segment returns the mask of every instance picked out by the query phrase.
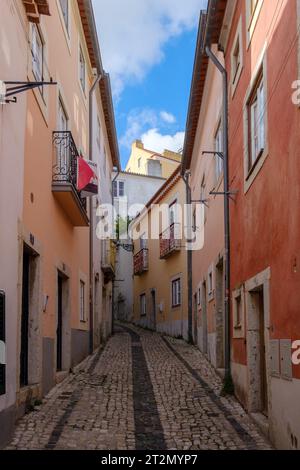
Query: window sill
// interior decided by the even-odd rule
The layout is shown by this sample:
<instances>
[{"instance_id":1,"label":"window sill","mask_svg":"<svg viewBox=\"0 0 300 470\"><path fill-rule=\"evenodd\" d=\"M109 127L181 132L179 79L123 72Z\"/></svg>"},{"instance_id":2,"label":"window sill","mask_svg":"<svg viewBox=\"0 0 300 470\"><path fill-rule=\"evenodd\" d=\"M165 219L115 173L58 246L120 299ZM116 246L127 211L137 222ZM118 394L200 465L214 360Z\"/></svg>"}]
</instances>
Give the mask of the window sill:
<instances>
[{"instance_id":1,"label":"window sill","mask_svg":"<svg viewBox=\"0 0 300 470\"><path fill-rule=\"evenodd\" d=\"M259 155L249 171L247 173L245 177L244 186L244 194L246 194L254 182L256 178L260 172L269 154L268 152L268 148L265 148L263 152Z\"/></svg>"}]
</instances>

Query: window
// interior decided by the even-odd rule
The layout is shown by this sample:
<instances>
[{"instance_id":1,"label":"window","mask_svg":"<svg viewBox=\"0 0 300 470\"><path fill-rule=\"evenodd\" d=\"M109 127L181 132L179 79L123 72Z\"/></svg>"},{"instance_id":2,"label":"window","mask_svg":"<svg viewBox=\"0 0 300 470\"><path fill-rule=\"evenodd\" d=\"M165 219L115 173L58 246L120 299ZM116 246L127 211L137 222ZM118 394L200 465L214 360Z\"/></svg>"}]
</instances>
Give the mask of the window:
<instances>
[{"instance_id":1,"label":"window","mask_svg":"<svg viewBox=\"0 0 300 470\"><path fill-rule=\"evenodd\" d=\"M172 307L177 307L181 305L181 282L180 278L176 279L177 280L172 281Z\"/></svg>"},{"instance_id":2,"label":"window","mask_svg":"<svg viewBox=\"0 0 300 470\"><path fill-rule=\"evenodd\" d=\"M104 159L103 164L103 173L105 177L106 175L107 165L107 161L106 152L104 148L103 159Z\"/></svg>"},{"instance_id":3,"label":"window","mask_svg":"<svg viewBox=\"0 0 300 470\"><path fill-rule=\"evenodd\" d=\"M250 11L251 17L252 17L256 9L257 3L258 5L258 0L251 0L249 1L250 5Z\"/></svg>"},{"instance_id":4,"label":"window","mask_svg":"<svg viewBox=\"0 0 300 470\"><path fill-rule=\"evenodd\" d=\"M236 310L235 327L236 327L240 328L241 324L242 313L241 310L242 305L241 296L238 296L236 299Z\"/></svg>"},{"instance_id":5,"label":"window","mask_svg":"<svg viewBox=\"0 0 300 470\"><path fill-rule=\"evenodd\" d=\"M147 295L144 294L140 295L140 316L146 316L146 296Z\"/></svg>"},{"instance_id":6,"label":"window","mask_svg":"<svg viewBox=\"0 0 300 470\"><path fill-rule=\"evenodd\" d=\"M239 70L241 66L241 56L240 43L238 39L235 46L235 47L233 51L232 58L233 61L232 66L232 73L233 71L232 78L232 82L235 83Z\"/></svg>"},{"instance_id":7,"label":"window","mask_svg":"<svg viewBox=\"0 0 300 470\"><path fill-rule=\"evenodd\" d=\"M80 281L80 320L81 322L85 322L85 283L82 281Z\"/></svg>"},{"instance_id":8,"label":"window","mask_svg":"<svg viewBox=\"0 0 300 470\"><path fill-rule=\"evenodd\" d=\"M177 200L175 200L171 205L170 203L169 210L169 224L170 226L175 224L177 219L176 215L177 209Z\"/></svg>"},{"instance_id":9,"label":"window","mask_svg":"<svg viewBox=\"0 0 300 470\"><path fill-rule=\"evenodd\" d=\"M84 57L81 46L80 48L79 53L79 76L82 89L85 93L86 83L86 65Z\"/></svg>"},{"instance_id":10,"label":"window","mask_svg":"<svg viewBox=\"0 0 300 470\"><path fill-rule=\"evenodd\" d=\"M197 301L199 307L201 304L201 288L198 288L197 297Z\"/></svg>"},{"instance_id":11,"label":"window","mask_svg":"<svg viewBox=\"0 0 300 470\"><path fill-rule=\"evenodd\" d=\"M114 181L113 184L113 196L116 198L120 197L124 197L125 195L125 182L123 181Z\"/></svg>"},{"instance_id":12,"label":"window","mask_svg":"<svg viewBox=\"0 0 300 470\"><path fill-rule=\"evenodd\" d=\"M101 126L99 116L97 116L97 134L96 139L98 148L100 151L101 145Z\"/></svg>"},{"instance_id":13,"label":"window","mask_svg":"<svg viewBox=\"0 0 300 470\"><path fill-rule=\"evenodd\" d=\"M60 5L64 21L66 29L69 33L69 0L58 0L60 1Z\"/></svg>"},{"instance_id":14,"label":"window","mask_svg":"<svg viewBox=\"0 0 300 470\"><path fill-rule=\"evenodd\" d=\"M208 292L210 296L213 292L213 274L211 270L208 275Z\"/></svg>"},{"instance_id":15,"label":"window","mask_svg":"<svg viewBox=\"0 0 300 470\"><path fill-rule=\"evenodd\" d=\"M247 40L246 44L247 48L249 47L252 37L256 27L256 25L260 15L260 12L264 3L264 0L244 0L246 3L246 30L247 34L246 38Z\"/></svg>"},{"instance_id":16,"label":"window","mask_svg":"<svg viewBox=\"0 0 300 470\"><path fill-rule=\"evenodd\" d=\"M235 91L241 75L243 66L243 52L242 29L242 18L240 18L232 48L231 53L231 76L232 98Z\"/></svg>"},{"instance_id":17,"label":"window","mask_svg":"<svg viewBox=\"0 0 300 470\"><path fill-rule=\"evenodd\" d=\"M147 249L147 240L145 232L140 238L140 250Z\"/></svg>"},{"instance_id":18,"label":"window","mask_svg":"<svg viewBox=\"0 0 300 470\"><path fill-rule=\"evenodd\" d=\"M235 338L240 338L244 337L244 301L245 297L244 296L244 292L243 288L242 288L233 292L233 324L234 329L233 334Z\"/></svg>"},{"instance_id":19,"label":"window","mask_svg":"<svg viewBox=\"0 0 300 470\"><path fill-rule=\"evenodd\" d=\"M159 160L152 160L148 159L147 162L147 174L150 176L162 177L162 168L161 164Z\"/></svg>"},{"instance_id":20,"label":"window","mask_svg":"<svg viewBox=\"0 0 300 470\"><path fill-rule=\"evenodd\" d=\"M65 109L64 105L61 98L59 98L58 118L58 130L62 132L66 132L68 129L68 118Z\"/></svg>"},{"instance_id":21,"label":"window","mask_svg":"<svg viewBox=\"0 0 300 470\"><path fill-rule=\"evenodd\" d=\"M258 80L254 87L253 91L248 102L248 138L249 142L248 155L248 170L249 172L263 152L265 147L265 112L264 105L265 95L264 88L263 73L261 72Z\"/></svg>"},{"instance_id":22,"label":"window","mask_svg":"<svg viewBox=\"0 0 300 470\"><path fill-rule=\"evenodd\" d=\"M141 166L141 158L138 158L138 168L142 167Z\"/></svg>"},{"instance_id":23,"label":"window","mask_svg":"<svg viewBox=\"0 0 300 470\"><path fill-rule=\"evenodd\" d=\"M215 151L218 152L223 152L223 135L221 122L220 121L217 131L215 135ZM221 157L217 155L215 155L215 167L216 181L217 183L223 171L223 161Z\"/></svg>"},{"instance_id":24,"label":"window","mask_svg":"<svg viewBox=\"0 0 300 470\"><path fill-rule=\"evenodd\" d=\"M39 28L35 25L33 25L32 32L32 67L33 73L35 78L37 82L43 81L43 70L44 50L44 46L43 42Z\"/></svg>"}]
</instances>

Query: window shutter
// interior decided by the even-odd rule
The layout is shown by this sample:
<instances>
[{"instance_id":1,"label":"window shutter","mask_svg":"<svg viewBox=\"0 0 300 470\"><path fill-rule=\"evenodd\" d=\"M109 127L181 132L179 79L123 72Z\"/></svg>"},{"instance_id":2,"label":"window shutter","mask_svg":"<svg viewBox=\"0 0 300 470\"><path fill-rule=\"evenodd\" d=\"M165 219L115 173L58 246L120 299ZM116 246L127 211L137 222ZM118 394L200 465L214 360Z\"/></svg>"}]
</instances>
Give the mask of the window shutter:
<instances>
[{"instance_id":1,"label":"window shutter","mask_svg":"<svg viewBox=\"0 0 300 470\"><path fill-rule=\"evenodd\" d=\"M263 82L262 82L258 90L258 129L259 147L259 151L263 150L265 145L265 134L264 115L264 111L265 113L264 106L264 87Z\"/></svg>"},{"instance_id":2,"label":"window shutter","mask_svg":"<svg viewBox=\"0 0 300 470\"><path fill-rule=\"evenodd\" d=\"M0 344L0 348L5 347L5 296L4 292L0 291ZM4 395L6 392L6 368L5 364L0 364L0 395ZM5 348L4 350L4 358L5 356Z\"/></svg>"}]
</instances>

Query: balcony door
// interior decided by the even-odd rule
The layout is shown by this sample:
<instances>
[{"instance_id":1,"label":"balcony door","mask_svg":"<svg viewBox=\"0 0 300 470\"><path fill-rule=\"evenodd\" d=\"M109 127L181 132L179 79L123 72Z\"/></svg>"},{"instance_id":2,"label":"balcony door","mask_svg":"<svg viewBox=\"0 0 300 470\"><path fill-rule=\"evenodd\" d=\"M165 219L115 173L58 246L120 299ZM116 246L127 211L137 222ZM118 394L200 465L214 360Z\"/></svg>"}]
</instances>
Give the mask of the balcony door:
<instances>
[{"instance_id":1,"label":"balcony door","mask_svg":"<svg viewBox=\"0 0 300 470\"><path fill-rule=\"evenodd\" d=\"M67 135L63 134L68 131L68 118L65 109L64 105L61 98L59 98L58 117L58 131L61 133L62 139L67 144ZM60 150L58 156L58 164L60 168L63 175L67 175L69 167L68 155L69 155L68 149L68 145L61 145Z\"/></svg>"},{"instance_id":2,"label":"balcony door","mask_svg":"<svg viewBox=\"0 0 300 470\"><path fill-rule=\"evenodd\" d=\"M176 223L177 217L177 200L176 200L172 202L169 207L169 225L172 226Z\"/></svg>"}]
</instances>

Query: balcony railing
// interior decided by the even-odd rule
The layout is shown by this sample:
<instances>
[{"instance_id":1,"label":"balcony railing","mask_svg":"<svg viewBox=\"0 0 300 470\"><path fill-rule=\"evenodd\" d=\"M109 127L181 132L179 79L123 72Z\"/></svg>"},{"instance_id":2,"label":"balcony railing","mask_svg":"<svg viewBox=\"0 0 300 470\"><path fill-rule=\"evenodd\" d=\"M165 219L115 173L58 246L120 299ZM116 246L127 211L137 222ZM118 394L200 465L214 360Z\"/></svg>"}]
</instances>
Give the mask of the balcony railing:
<instances>
[{"instance_id":1,"label":"balcony railing","mask_svg":"<svg viewBox=\"0 0 300 470\"><path fill-rule=\"evenodd\" d=\"M104 274L104 282L107 283L115 278L115 273L116 253L116 249L115 245L112 240L108 239L104 240L102 240L102 250L101 267L102 271Z\"/></svg>"},{"instance_id":2,"label":"balcony railing","mask_svg":"<svg viewBox=\"0 0 300 470\"><path fill-rule=\"evenodd\" d=\"M134 275L140 275L145 272L148 271L148 248L144 248L138 252L134 257Z\"/></svg>"},{"instance_id":3,"label":"balcony railing","mask_svg":"<svg viewBox=\"0 0 300 470\"><path fill-rule=\"evenodd\" d=\"M70 131L55 131L53 134L54 156L54 161L52 183L52 191L57 194L57 198L68 214L73 221L75 226L82 226L88 225L88 220L86 212L86 198L83 198L77 188L77 177L78 151ZM72 195L72 201L68 196Z\"/></svg>"},{"instance_id":4,"label":"balcony railing","mask_svg":"<svg viewBox=\"0 0 300 470\"><path fill-rule=\"evenodd\" d=\"M166 230L160 234L160 259L164 259L171 255L172 253L181 249L181 225L178 223L172 223Z\"/></svg>"}]
</instances>

